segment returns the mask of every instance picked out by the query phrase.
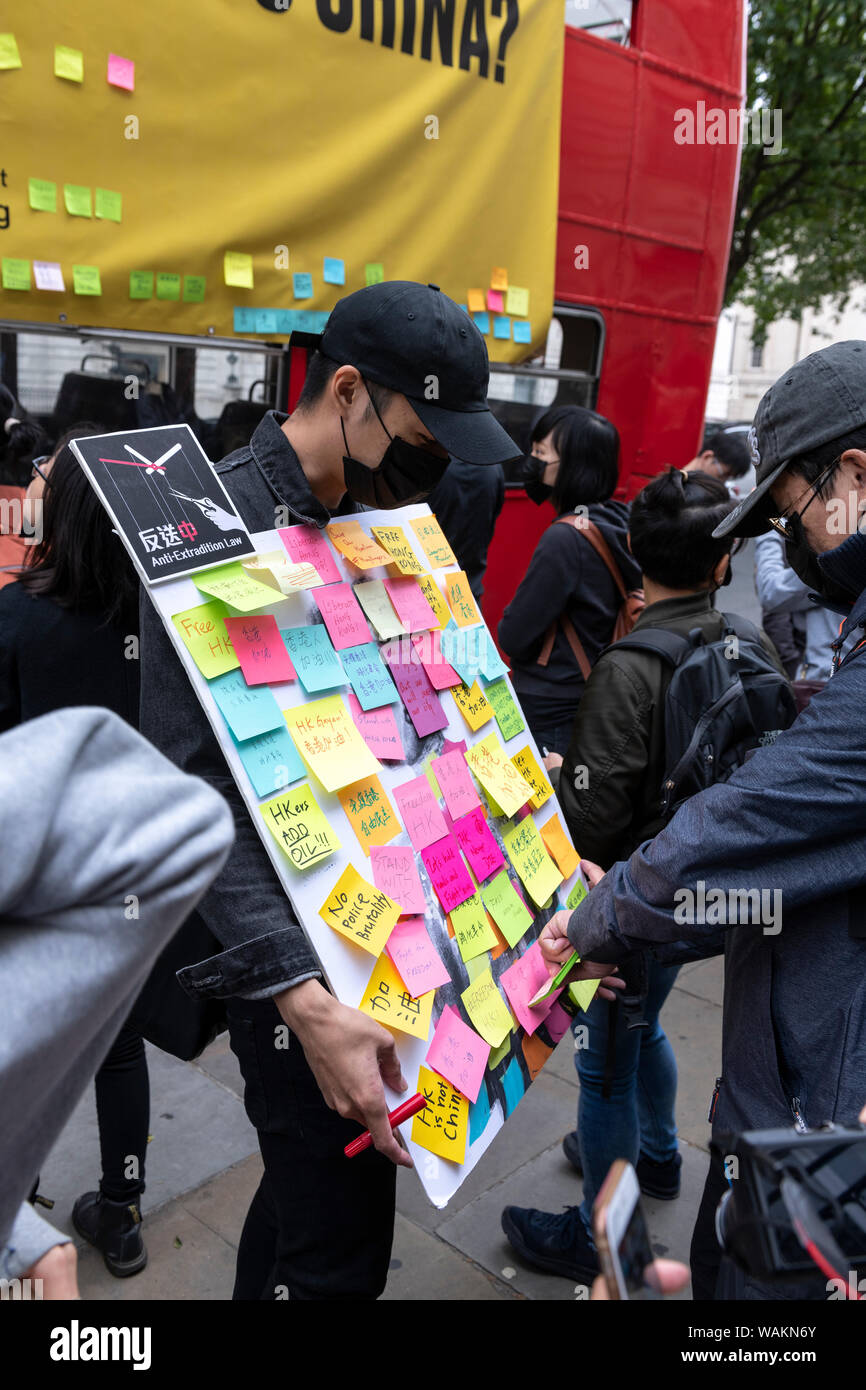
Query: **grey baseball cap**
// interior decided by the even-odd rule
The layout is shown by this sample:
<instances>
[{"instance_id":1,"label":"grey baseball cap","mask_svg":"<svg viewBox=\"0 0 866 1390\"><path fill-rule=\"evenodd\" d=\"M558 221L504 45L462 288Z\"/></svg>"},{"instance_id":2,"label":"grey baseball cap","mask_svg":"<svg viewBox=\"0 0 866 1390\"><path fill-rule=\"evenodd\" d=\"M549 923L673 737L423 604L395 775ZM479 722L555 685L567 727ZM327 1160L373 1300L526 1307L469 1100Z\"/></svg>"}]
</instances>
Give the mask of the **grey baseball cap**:
<instances>
[{"instance_id":1,"label":"grey baseball cap","mask_svg":"<svg viewBox=\"0 0 866 1390\"><path fill-rule=\"evenodd\" d=\"M715 538L733 535L751 538L770 530L768 517L776 510L769 489L796 457L866 425L866 341L850 340L823 348L799 361L770 387L759 403L748 438L752 460L756 471L756 486L712 532Z\"/></svg>"}]
</instances>

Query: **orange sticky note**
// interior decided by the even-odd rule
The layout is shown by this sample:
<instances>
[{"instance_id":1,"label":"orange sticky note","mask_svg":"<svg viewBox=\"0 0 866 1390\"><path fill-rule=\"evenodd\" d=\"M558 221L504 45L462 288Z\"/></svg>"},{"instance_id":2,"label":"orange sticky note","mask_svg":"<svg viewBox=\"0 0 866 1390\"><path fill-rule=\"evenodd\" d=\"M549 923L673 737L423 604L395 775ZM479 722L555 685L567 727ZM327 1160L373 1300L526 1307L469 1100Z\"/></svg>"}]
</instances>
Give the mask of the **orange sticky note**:
<instances>
[{"instance_id":1,"label":"orange sticky note","mask_svg":"<svg viewBox=\"0 0 866 1390\"><path fill-rule=\"evenodd\" d=\"M484 289L469 289L467 293L467 308L470 313L477 312L484 312L486 307Z\"/></svg>"},{"instance_id":2,"label":"orange sticky note","mask_svg":"<svg viewBox=\"0 0 866 1390\"><path fill-rule=\"evenodd\" d=\"M482 619L475 602L466 573L462 571L445 575L446 596L457 626L469 626L481 623Z\"/></svg>"},{"instance_id":3,"label":"orange sticky note","mask_svg":"<svg viewBox=\"0 0 866 1390\"><path fill-rule=\"evenodd\" d=\"M399 905L362 877L350 862L318 912L326 924L347 939L376 957L381 955L400 914Z\"/></svg>"},{"instance_id":4,"label":"orange sticky note","mask_svg":"<svg viewBox=\"0 0 866 1390\"><path fill-rule=\"evenodd\" d=\"M450 692L463 717L471 730L476 731L489 721L493 716L493 707L489 704L476 679L471 688L467 688L463 683L450 688Z\"/></svg>"},{"instance_id":5,"label":"orange sticky note","mask_svg":"<svg viewBox=\"0 0 866 1390\"><path fill-rule=\"evenodd\" d=\"M391 805L378 776L363 778L338 791L339 800L366 856L370 855L370 846L386 844L401 832L402 825Z\"/></svg>"},{"instance_id":6,"label":"orange sticky note","mask_svg":"<svg viewBox=\"0 0 866 1390\"><path fill-rule=\"evenodd\" d=\"M548 851L552 856L565 879L569 878L578 866L580 859L557 815L553 815L540 829L541 836Z\"/></svg>"},{"instance_id":7,"label":"orange sticky note","mask_svg":"<svg viewBox=\"0 0 866 1390\"><path fill-rule=\"evenodd\" d=\"M391 555L366 534L358 521L343 521L330 523L326 528L330 540L349 562L361 569L368 569L393 563Z\"/></svg>"},{"instance_id":8,"label":"orange sticky note","mask_svg":"<svg viewBox=\"0 0 866 1390\"><path fill-rule=\"evenodd\" d=\"M431 990L416 999L410 994L389 957L384 953L376 963L358 1007L361 1011L388 1027L426 1041L429 1034L435 990Z\"/></svg>"},{"instance_id":9,"label":"orange sticky note","mask_svg":"<svg viewBox=\"0 0 866 1390\"><path fill-rule=\"evenodd\" d=\"M508 289L508 275L507 268L503 267L493 267L491 272L490 285L491 289L503 291Z\"/></svg>"}]
</instances>

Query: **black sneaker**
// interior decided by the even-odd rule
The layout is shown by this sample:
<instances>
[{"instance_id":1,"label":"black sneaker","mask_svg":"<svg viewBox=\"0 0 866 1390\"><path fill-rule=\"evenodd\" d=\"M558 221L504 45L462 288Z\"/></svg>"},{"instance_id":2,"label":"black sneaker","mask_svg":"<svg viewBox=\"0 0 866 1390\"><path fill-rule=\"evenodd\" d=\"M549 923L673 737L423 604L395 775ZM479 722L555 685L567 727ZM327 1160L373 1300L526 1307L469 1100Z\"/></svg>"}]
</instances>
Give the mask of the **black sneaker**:
<instances>
[{"instance_id":1,"label":"black sneaker","mask_svg":"<svg viewBox=\"0 0 866 1390\"><path fill-rule=\"evenodd\" d=\"M660 1200L673 1200L680 1194L682 1158L678 1151L670 1159L660 1162L654 1161L640 1154L636 1170L641 1192L645 1195Z\"/></svg>"},{"instance_id":2,"label":"black sneaker","mask_svg":"<svg viewBox=\"0 0 866 1390\"><path fill-rule=\"evenodd\" d=\"M107 1199L100 1190L84 1194L76 1200L72 1213L72 1222L78 1234L102 1252L106 1266L110 1273L119 1278L132 1276L143 1270L147 1263L147 1252L140 1233L141 1215L136 1202L120 1202Z\"/></svg>"},{"instance_id":3,"label":"black sneaker","mask_svg":"<svg viewBox=\"0 0 866 1390\"><path fill-rule=\"evenodd\" d=\"M568 1161L577 1174L582 1177L583 1173L578 1136L576 1132L570 1132L564 1138L562 1142L562 1148L565 1156Z\"/></svg>"},{"instance_id":4,"label":"black sneaker","mask_svg":"<svg viewBox=\"0 0 866 1390\"><path fill-rule=\"evenodd\" d=\"M563 1212L558 1214L510 1206L504 1209L501 1218L502 1227L511 1245L526 1263L545 1272L555 1273L578 1282L590 1283L600 1272L598 1257L576 1206L569 1207Z\"/></svg>"}]
</instances>

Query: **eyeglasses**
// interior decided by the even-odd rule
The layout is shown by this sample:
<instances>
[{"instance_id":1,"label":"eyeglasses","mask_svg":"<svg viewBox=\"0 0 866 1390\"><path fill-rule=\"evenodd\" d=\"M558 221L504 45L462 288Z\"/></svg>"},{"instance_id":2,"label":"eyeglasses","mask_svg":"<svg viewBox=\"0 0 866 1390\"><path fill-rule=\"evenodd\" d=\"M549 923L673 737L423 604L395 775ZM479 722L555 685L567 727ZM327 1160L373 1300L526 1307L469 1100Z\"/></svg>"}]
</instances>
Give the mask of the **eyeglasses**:
<instances>
[{"instance_id":1,"label":"eyeglasses","mask_svg":"<svg viewBox=\"0 0 866 1390\"><path fill-rule=\"evenodd\" d=\"M51 455L43 455L32 460L32 465L31 482L37 474L44 482L48 483L48 475L44 472L40 466L50 460Z\"/></svg>"},{"instance_id":2,"label":"eyeglasses","mask_svg":"<svg viewBox=\"0 0 866 1390\"><path fill-rule=\"evenodd\" d=\"M787 540L792 538L792 528L791 524L795 516L801 520L805 512L818 495L821 488L840 464L841 459L837 457L819 476L795 501L791 506L777 516L771 516L767 518L770 526L778 533ZM796 510L798 503L811 493L809 499L800 511Z\"/></svg>"}]
</instances>

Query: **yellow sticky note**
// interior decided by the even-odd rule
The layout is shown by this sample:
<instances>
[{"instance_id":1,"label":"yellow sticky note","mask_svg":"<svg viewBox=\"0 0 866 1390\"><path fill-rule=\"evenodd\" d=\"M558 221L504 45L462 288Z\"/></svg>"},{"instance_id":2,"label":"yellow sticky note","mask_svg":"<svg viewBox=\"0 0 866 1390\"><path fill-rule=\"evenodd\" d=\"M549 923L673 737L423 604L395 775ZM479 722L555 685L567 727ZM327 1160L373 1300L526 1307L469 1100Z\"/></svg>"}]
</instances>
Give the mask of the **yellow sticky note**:
<instances>
[{"instance_id":1,"label":"yellow sticky note","mask_svg":"<svg viewBox=\"0 0 866 1390\"><path fill-rule=\"evenodd\" d=\"M509 286L506 293L505 310L506 314L521 318L527 318L529 314L529 292L528 288L513 286Z\"/></svg>"},{"instance_id":2,"label":"yellow sticky note","mask_svg":"<svg viewBox=\"0 0 866 1390\"><path fill-rule=\"evenodd\" d=\"M553 793L552 786L546 777L542 768L537 761L529 745L513 755L511 761L533 790L534 794L530 803L533 809L540 809Z\"/></svg>"},{"instance_id":3,"label":"yellow sticky note","mask_svg":"<svg viewBox=\"0 0 866 1390\"><path fill-rule=\"evenodd\" d=\"M410 524L418 539L432 568L441 568L457 562L449 543L434 514L411 520Z\"/></svg>"},{"instance_id":4,"label":"yellow sticky note","mask_svg":"<svg viewBox=\"0 0 866 1390\"><path fill-rule=\"evenodd\" d=\"M491 1047L498 1047L510 1032L514 1021L511 1012L501 995L488 967L461 993L461 1000L476 1030Z\"/></svg>"},{"instance_id":5,"label":"yellow sticky note","mask_svg":"<svg viewBox=\"0 0 866 1390\"><path fill-rule=\"evenodd\" d=\"M450 692L457 706L471 730L476 731L493 717L493 710L476 680L470 689L464 683L450 688Z\"/></svg>"},{"instance_id":6,"label":"yellow sticky note","mask_svg":"<svg viewBox=\"0 0 866 1390\"><path fill-rule=\"evenodd\" d=\"M102 292L100 273L98 267L90 266L73 265L73 290L75 294L101 296Z\"/></svg>"},{"instance_id":7,"label":"yellow sticky note","mask_svg":"<svg viewBox=\"0 0 866 1390\"><path fill-rule=\"evenodd\" d=\"M599 979L572 982L569 986L569 993L572 999L581 1009L586 1010L592 1001L601 982Z\"/></svg>"},{"instance_id":8,"label":"yellow sticky note","mask_svg":"<svg viewBox=\"0 0 866 1390\"><path fill-rule=\"evenodd\" d=\"M307 562L292 562L287 560L285 553L275 551L261 554L241 562L245 571L260 584L263 584L286 595L322 585L322 581L313 565Z\"/></svg>"},{"instance_id":9,"label":"yellow sticky note","mask_svg":"<svg viewBox=\"0 0 866 1390\"><path fill-rule=\"evenodd\" d=\"M339 790L337 795L366 856L370 856L370 846L386 844L400 833L403 827L390 802L378 776L366 777Z\"/></svg>"},{"instance_id":10,"label":"yellow sticky note","mask_svg":"<svg viewBox=\"0 0 866 1390\"><path fill-rule=\"evenodd\" d=\"M89 186L83 186L68 184L64 184L64 202L67 212L72 216L92 217L92 211L91 190Z\"/></svg>"},{"instance_id":11,"label":"yellow sticky note","mask_svg":"<svg viewBox=\"0 0 866 1390\"><path fill-rule=\"evenodd\" d=\"M541 836L547 849L555 861L565 879L569 878L579 865L580 857L574 848L558 816L554 816L539 828Z\"/></svg>"},{"instance_id":12,"label":"yellow sticky note","mask_svg":"<svg viewBox=\"0 0 866 1390\"><path fill-rule=\"evenodd\" d=\"M37 211L56 212L57 208L57 187L56 182L34 178L29 178L28 183L29 206Z\"/></svg>"},{"instance_id":13,"label":"yellow sticky note","mask_svg":"<svg viewBox=\"0 0 866 1390\"><path fill-rule=\"evenodd\" d=\"M401 624L381 579L362 581L354 586L353 591L369 621L373 625L380 642L406 633L406 628ZM419 576L420 584L425 576Z\"/></svg>"},{"instance_id":14,"label":"yellow sticky note","mask_svg":"<svg viewBox=\"0 0 866 1390\"><path fill-rule=\"evenodd\" d=\"M244 288L254 288L253 261L251 254L230 251L224 253L224 277L226 285Z\"/></svg>"},{"instance_id":15,"label":"yellow sticky note","mask_svg":"<svg viewBox=\"0 0 866 1390\"><path fill-rule=\"evenodd\" d=\"M174 614L172 621L201 673L209 679L239 667L240 663L225 627L224 618L229 615L229 610L222 602L214 601Z\"/></svg>"},{"instance_id":16,"label":"yellow sticky note","mask_svg":"<svg viewBox=\"0 0 866 1390\"><path fill-rule=\"evenodd\" d=\"M465 755L467 763L484 788L495 800L506 816L512 816L532 798L532 789L505 753L494 734L469 748Z\"/></svg>"},{"instance_id":17,"label":"yellow sticky note","mask_svg":"<svg viewBox=\"0 0 866 1390\"><path fill-rule=\"evenodd\" d=\"M510 860L533 901L540 907L546 902L563 881L563 875L548 853L531 816L527 816L518 824L503 833L503 843Z\"/></svg>"},{"instance_id":18,"label":"yellow sticky note","mask_svg":"<svg viewBox=\"0 0 866 1390\"><path fill-rule=\"evenodd\" d=\"M436 754L430 754L425 760L423 767L424 772L434 796L438 799L443 795L432 769L432 762Z\"/></svg>"},{"instance_id":19,"label":"yellow sticky note","mask_svg":"<svg viewBox=\"0 0 866 1390\"><path fill-rule=\"evenodd\" d=\"M328 791L336 791L358 781L363 777L381 772L381 766L367 746L352 719L341 696L333 695L284 711L284 716L291 735L304 761Z\"/></svg>"},{"instance_id":20,"label":"yellow sticky note","mask_svg":"<svg viewBox=\"0 0 866 1390\"><path fill-rule=\"evenodd\" d=\"M371 526L371 532L378 542L390 555L403 575L417 575L424 572L424 567L417 559L401 526Z\"/></svg>"},{"instance_id":21,"label":"yellow sticky note","mask_svg":"<svg viewBox=\"0 0 866 1390\"><path fill-rule=\"evenodd\" d=\"M84 81L84 63L82 51L61 45L55 45L54 54L54 70L55 76L80 83Z\"/></svg>"},{"instance_id":22,"label":"yellow sticky note","mask_svg":"<svg viewBox=\"0 0 866 1390\"><path fill-rule=\"evenodd\" d=\"M296 869L304 870L320 862L340 847L340 840L319 806L309 784L301 784L275 797L260 807L260 812L273 837Z\"/></svg>"},{"instance_id":23,"label":"yellow sticky note","mask_svg":"<svg viewBox=\"0 0 866 1390\"><path fill-rule=\"evenodd\" d=\"M432 576L428 574L421 574L417 576L417 581L428 603L436 616L440 629L444 629L451 619L451 615L442 595Z\"/></svg>"},{"instance_id":24,"label":"yellow sticky note","mask_svg":"<svg viewBox=\"0 0 866 1390\"><path fill-rule=\"evenodd\" d=\"M465 572L459 571L455 573L450 573L445 576L446 595L450 609L458 626L476 625L482 622L481 616L478 610Z\"/></svg>"},{"instance_id":25,"label":"yellow sticky note","mask_svg":"<svg viewBox=\"0 0 866 1390\"><path fill-rule=\"evenodd\" d=\"M239 561L233 561L193 576L196 587L201 591L214 597L242 612L252 612L276 601L273 588L262 582L243 568Z\"/></svg>"},{"instance_id":26,"label":"yellow sticky note","mask_svg":"<svg viewBox=\"0 0 866 1390\"><path fill-rule=\"evenodd\" d=\"M497 939L478 892L452 910L449 916L463 961L469 961L496 947Z\"/></svg>"},{"instance_id":27,"label":"yellow sticky note","mask_svg":"<svg viewBox=\"0 0 866 1390\"><path fill-rule=\"evenodd\" d=\"M410 995L389 957L384 953L376 963L358 1007L361 1011L387 1027L398 1030L410 1036L427 1040L429 1033L435 990L431 990L416 999Z\"/></svg>"},{"instance_id":28,"label":"yellow sticky note","mask_svg":"<svg viewBox=\"0 0 866 1390\"><path fill-rule=\"evenodd\" d=\"M20 69L22 65L20 54L14 34L10 33L1 33L0 38L0 70Z\"/></svg>"},{"instance_id":29,"label":"yellow sticky note","mask_svg":"<svg viewBox=\"0 0 866 1390\"><path fill-rule=\"evenodd\" d=\"M391 563L391 556L363 531L360 523L353 521L344 521L330 523L326 528L330 539L334 545L352 564L361 569L367 569Z\"/></svg>"},{"instance_id":30,"label":"yellow sticky note","mask_svg":"<svg viewBox=\"0 0 866 1390\"><path fill-rule=\"evenodd\" d=\"M486 311L486 301L485 294L483 289L469 289L467 293L467 306L469 313L482 312Z\"/></svg>"},{"instance_id":31,"label":"yellow sticky note","mask_svg":"<svg viewBox=\"0 0 866 1390\"><path fill-rule=\"evenodd\" d=\"M493 267L491 272L490 283L490 289L502 291L508 289L508 275L507 268L503 267Z\"/></svg>"},{"instance_id":32,"label":"yellow sticky note","mask_svg":"<svg viewBox=\"0 0 866 1390\"><path fill-rule=\"evenodd\" d=\"M327 925L344 937L376 957L380 956L400 914L400 906L361 876L350 863L342 873L333 890L319 910L319 914Z\"/></svg>"},{"instance_id":33,"label":"yellow sticky note","mask_svg":"<svg viewBox=\"0 0 866 1390\"><path fill-rule=\"evenodd\" d=\"M445 1080L422 1065L419 1070L416 1092L424 1095L428 1105L413 1118L411 1137L412 1141L429 1152L458 1164L464 1163L469 1119L469 1101Z\"/></svg>"},{"instance_id":34,"label":"yellow sticky note","mask_svg":"<svg viewBox=\"0 0 866 1390\"><path fill-rule=\"evenodd\" d=\"M509 1034L499 1046L491 1051L487 1064L488 1070L494 1070L508 1053L511 1046L511 1038Z\"/></svg>"}]
</instances>

